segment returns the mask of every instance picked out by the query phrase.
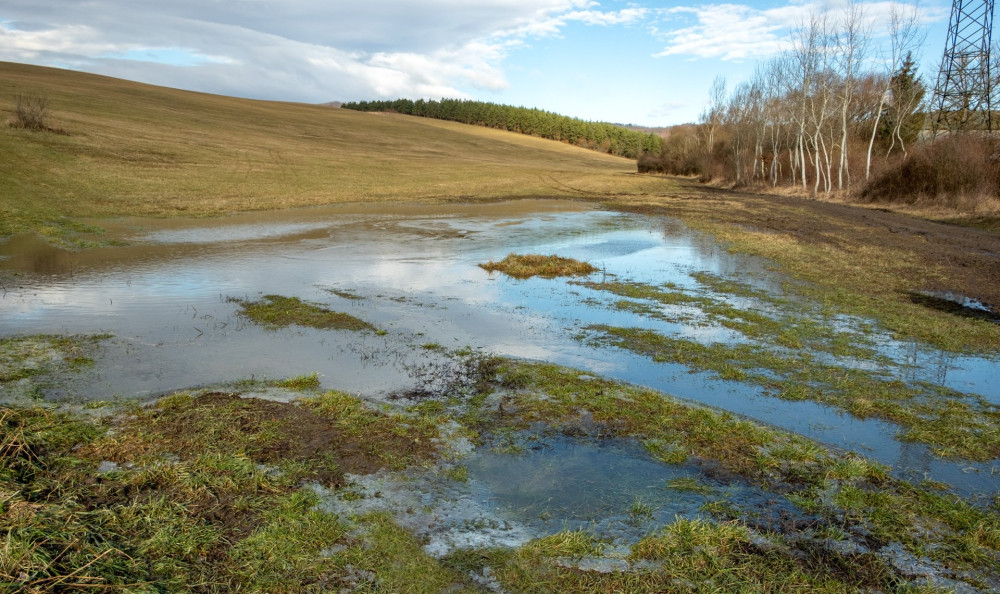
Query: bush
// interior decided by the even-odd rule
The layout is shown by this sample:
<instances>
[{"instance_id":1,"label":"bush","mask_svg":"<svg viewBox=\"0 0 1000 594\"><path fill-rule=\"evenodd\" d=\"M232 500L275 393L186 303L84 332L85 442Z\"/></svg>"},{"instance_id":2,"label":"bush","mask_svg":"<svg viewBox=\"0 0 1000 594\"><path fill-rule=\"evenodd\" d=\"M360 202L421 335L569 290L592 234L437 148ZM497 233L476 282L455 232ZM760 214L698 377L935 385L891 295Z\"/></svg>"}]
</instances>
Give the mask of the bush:
<instances>
[{"instance_id":1,"label":"bush","mask_svg":"<svg viewBox=\"0 0 1000 594\"><path fill-rule=\"evenodd\" d=\"M46 120L48 105L48 98L43 96L33 95L23 95L17 94L14 99L14 119L11 123L12 127L34 130L47 130Z\"/></svg>"},{"instance_id":2,"label":"bush","mask_svg":"<svg viewBox=\"0 0 1000 594\"><path fill-rule=\"evenodd\" d=\"M953 134L917 145L908 156L889 166L870 181L861 191L862 198L874 202L894 202L910 204L921 202L926 202L949 205L996 196L1000 187L1000 141L989 136L974 134Z\"/></svg>"},{"instance_id":3,"label":"bush","mask_svg":"<svg viewBox=\"0 0 1000 594\"><path fill-rule=\"evenodd\" d=\"M676 175L699 175L703 173L705 157L693 130L682 129L673 133L662 142L662 147L660 153L650 152L644 152L638 157L637 168L639 173L660 173Z\"/></svg>"}]
</instances>

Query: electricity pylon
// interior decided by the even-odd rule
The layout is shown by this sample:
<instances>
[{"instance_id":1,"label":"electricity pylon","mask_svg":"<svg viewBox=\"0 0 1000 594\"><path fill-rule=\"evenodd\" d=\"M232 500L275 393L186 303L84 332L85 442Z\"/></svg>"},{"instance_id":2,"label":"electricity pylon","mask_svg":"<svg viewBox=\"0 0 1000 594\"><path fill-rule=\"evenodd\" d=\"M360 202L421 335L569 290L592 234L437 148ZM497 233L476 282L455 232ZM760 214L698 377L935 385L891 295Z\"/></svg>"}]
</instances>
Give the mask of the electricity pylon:
<instances>
[{"instance_id":1,"label":"electricity pylon","mask_svg":"<svg viewBox=\"0 0 1000 594\"><path fill-rule=\"evenodd\" d=\"M937 111L934 121L935 132L973 129L992 130L992 110L994 82L990 64L991 36L993 13L993 0L953 0L950 24L941 67L934 92L934 107Z\"/></svg>"}]
</instances>

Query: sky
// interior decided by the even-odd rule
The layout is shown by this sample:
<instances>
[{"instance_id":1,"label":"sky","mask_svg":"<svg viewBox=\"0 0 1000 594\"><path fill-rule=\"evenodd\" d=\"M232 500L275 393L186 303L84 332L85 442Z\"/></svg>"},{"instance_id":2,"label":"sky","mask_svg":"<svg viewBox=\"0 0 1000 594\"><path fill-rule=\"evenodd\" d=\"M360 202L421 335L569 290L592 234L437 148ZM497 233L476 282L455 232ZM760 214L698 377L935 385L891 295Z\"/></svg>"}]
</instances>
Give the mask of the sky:
<instances>
[{"instance_id":1,"label":"sky","mask_svg":"<svg viewBox=\"0 0 1000 594\"><path fill-rule=\"evenodd\" d=\"M587 120L659 127L695 121L706 106L714 77L723 76L730 88L751 76L756 65L788 47L795 30L813 14L843 15L849 0L765 0L746 3L634 0L4 0L0 0L0 60L79 70L158 85L241 97L314 103L401 98L461 98L537 108ZM943 52L951 4L944 0L857 1L870 25L875 46L871 52L872 69L882 68L877 44L884 41L890 7L914 8L926 40L918 57L924 74L933 85Z\"/></svg>"}]
</instances>

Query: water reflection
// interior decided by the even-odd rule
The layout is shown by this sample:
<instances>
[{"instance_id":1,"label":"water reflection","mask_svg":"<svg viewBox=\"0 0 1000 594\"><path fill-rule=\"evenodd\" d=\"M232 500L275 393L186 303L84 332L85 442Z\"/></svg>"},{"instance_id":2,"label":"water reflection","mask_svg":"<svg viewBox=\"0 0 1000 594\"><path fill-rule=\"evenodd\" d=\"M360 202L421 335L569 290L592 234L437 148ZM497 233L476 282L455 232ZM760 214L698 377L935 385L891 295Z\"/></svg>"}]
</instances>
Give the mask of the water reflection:
<instances>
[{"instance_id":1,"label":"water reflection","mask_svg":"<svg viewBox=\"0 0 1000 594\"><path fill-rule=\"evenodd\" d=\"M0 245L0 270L19 273L3 282L6 292L0 300L0 335L35 333L63 334L112 332L93 369L45 389L49 399L137 398L175 389L254 377L285 377L318 371L324 386L366 394L387 394L413 387L412 370L440 355L418 346L430 342L449 348L465 347L579 367L752 417L835 446L862 451L910 478L931 478L955 485L965 494L997 491L1000 481L990 464L956 464L933 457L924 446L900 443L893 424L857 419L815 403L779 401L751 386L718 380L677 365L655 363L623 351L584 345L575 338L588 323L645 327L706 341L732 339L733 332L717 326L653 321L629 312L609 309L596 292L561 280L530 279L523 282L485 273L476 264L512 253L552 253L589 261L602 270L596 275L697 289L692 273L705 272L738 279L764 291L779 292L781 281L760 260L731 253L674 220L601 211L573 202L532 201L462 206L355 206L248 215L222 221L121 221L111 232L134 242L132 246L72 252L52 249L35 238L15 238ZM998 361L942 354L916 345L881 339L886 354L900 362L902 379L926 381L997 400ZM294 296L360 317L380 330L379 334L315 330L298 327L269 331L241 321L228 297L253 299L266 293Z\"/></svg>"},{"instance_id":2,"label":"water reflection","mask_svg":"<svg viewBox=\"0 0 1000 594\"><path fill-rule=\"evenodd\" d=\"M788 500L738 482L725 483L702 476L698 468L691 465L668 465L655 460L639 445L628 440L612 439L582 442L566 436L534 436L525 439L520 453L479 451L466 462L470 479L484 485L492 503L503 517L546 533L562 530L585 530L620 541L633 542L660 527L673 523L678 517L695 518L702 516L702 507L714 501L725 501L750 513L763 525L768 517L776 525L778 517L797 517L802 514Z\"/></svg>"}]
</instances>

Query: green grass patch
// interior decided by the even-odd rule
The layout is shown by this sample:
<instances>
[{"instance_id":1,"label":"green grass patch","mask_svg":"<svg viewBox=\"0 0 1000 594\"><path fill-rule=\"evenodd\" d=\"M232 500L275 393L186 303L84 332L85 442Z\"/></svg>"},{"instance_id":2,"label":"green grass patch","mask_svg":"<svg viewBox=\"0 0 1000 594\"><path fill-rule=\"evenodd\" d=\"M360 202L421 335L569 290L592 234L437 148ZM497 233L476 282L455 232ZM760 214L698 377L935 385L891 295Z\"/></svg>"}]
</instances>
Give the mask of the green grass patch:
<instances>
[{"instance_id":1,"label":"green grass patch","mask_svg":"<svg viewBox=\"0 0 1000 594\"><path fill-rule=\"evenodd\" d=\"M553 278L563 276L584 276L599 270L589 263L567 258L551 255L530 254L524 255L510 254L498 262L490 261L479 265L482 269L492 272L498 271L518 279L525 279L535 276L540 276L544 278Z\"/></svg>"},{"instance_id":2,"label":"green grass patch","mask_svg":"<svg viewBox=\"0 0 1000 594\"><path fill-rule=\"evenodd\" d=\"M753 383L779 397L790 400L808 399L836 407L860 418L876 417L896 423L903 428L902 438L928 444L939 456L975 460L987 460L1000 457L1000 408L980 396L921 384L909 384L874 371L839 366L820 362L807 351L767 349L757 345L712 343L707 345L690 339L669 337L651 330L594 325L586 328L593 333L588 339L597 344L614 346L647 356L654 361L680 363L694 370L712 372L721 378Z\"/></svg>"},{"instance_id":3,"label":"green grass patch","mask_svg":"<svg viewBox=\"0 0 1000 594\"><path fill-rule=\"evenodd\" d=\"M350 582L353 590L364 591L429 593L448 592L473 592L478 590L469 584L468 576L453 569L424 553L418 540L394 523L389 515L375 512L355 519L359 538L347 548L334 554L334 558L343 567L351 568Z\"/></svg>"},{"instance_id":4,"label":"green grass patch","mask_svg":"<svg viewBox=\"0 0 1000 594\"><path fill-rule=\"evenodd\" d=\"M297 391L305 391L318 389L321 386L318 373L314 372L312 373L275 381L274 386Z\"/></svg>"},{"instance_id":5,"label":"green grass patch","mask_svg":"<svg viewBox=\"0 0 1000 594\"><path fill-rule=\"evenodd\" d=\"M326 549L372 554L351 535L349 524L317 510L318 497L312 490L300 488L301 481L316 481L337 489L345 472L366 473L416 462L435 456L433 419L399 418L368 408L355 398L339 393L293 404L241 398L236 394L215 392L200 395L176 394L147 407L130 406L103 421L36 409L0 408L0 545L0 589L35 591L94 589L157 591L196 590L211 584L211 590L300 591L346 587L357 577L336 554L321 554ZM408 549L388 565L378 566L375 583L400 584L400 560L416 553ZM392 531L380 519L373 524L382 532Z\"/></svg>"},{"instance_id":6,"label":"green grass patch","mask_svg":"<svg viewBox=\"0 0 1000 594\"><path fill-rule=\"evenodd\" d=\"M253 301L230 298L231 302L237 303L240 307L240 314L265 328L274 329L295 325L324 329L360 331L376 331L375 327L364 321L345 313L332 311L317 305L304 302L298 298L275 295L267 295L258 301Z\"/></svg>"}]
</instances>

